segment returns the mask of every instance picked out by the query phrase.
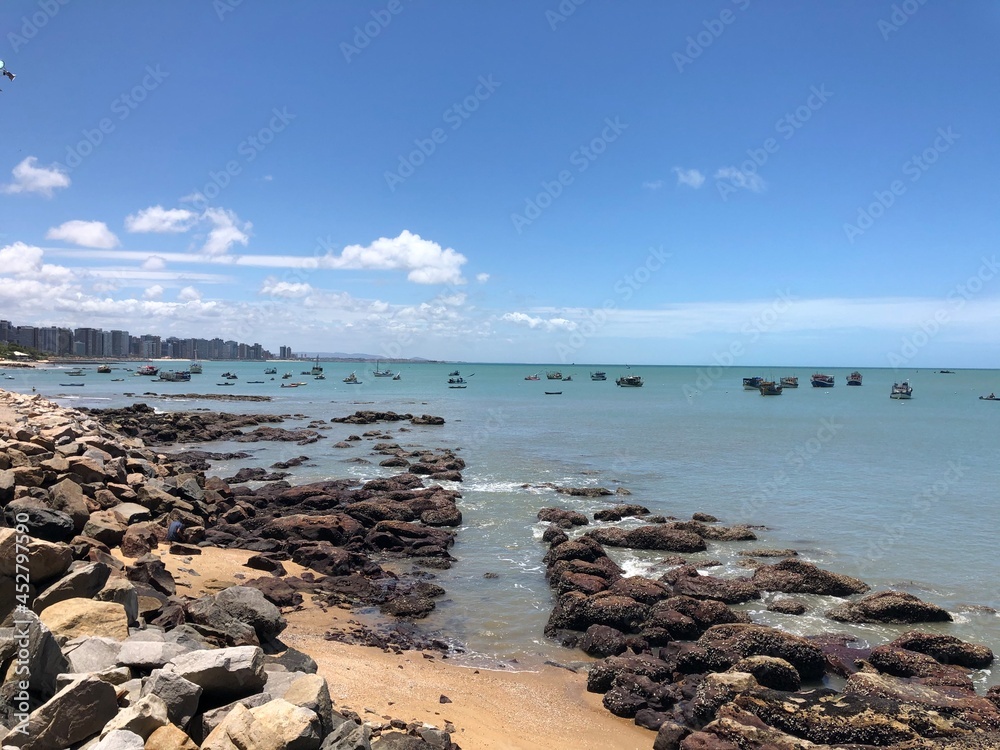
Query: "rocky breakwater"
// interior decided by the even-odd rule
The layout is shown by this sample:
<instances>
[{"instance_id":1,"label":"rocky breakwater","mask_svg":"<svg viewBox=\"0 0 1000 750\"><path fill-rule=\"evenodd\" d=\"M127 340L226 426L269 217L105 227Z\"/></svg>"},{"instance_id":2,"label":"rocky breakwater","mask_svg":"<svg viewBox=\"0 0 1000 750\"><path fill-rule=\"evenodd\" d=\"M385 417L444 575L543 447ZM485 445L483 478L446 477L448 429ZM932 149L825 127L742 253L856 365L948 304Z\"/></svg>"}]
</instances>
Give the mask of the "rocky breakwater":
<instances>
[{"instance_id":1,"label":"rocky breakwater","mask_svg":"<svg viewBox=\"0 0 1000 750\"><path fill-rule=\"evenodd\" d=\"M279 498L272 507L146 447L142 441L102 425L94 416L60 408L40 397L0 393L0 634L0 746L41 750L52 748L166 748L350 750L406 747L457 750L447 732L403 722L363 723L354 712L337 710L313 660L279 641L286 622L274 600L295 589L281 586L281 554L298 557L314 567L300 578L318 592L354 602L354 587L378 591L385 602L438 593L408 589L366 557L365 551L415 549L446 562L450 534L431 524L420 542L421 515L447 523L457 494L429 487L420 492L418 476L388 484L388 489L358 488L353 516L342 509L343 537L337 539L326 522L304 521L294 537L294 525L269 527L281 540L273 551L263 551L249 566L269 571L264 584L231 587L199 598L180 596L159 552L192 559L216 541L229 545L225 528L239 528L244 540L258 538L264 548L276 538L256 534L262 526L295 516L330 516L308 507L313 489ZM437 454L422 454L416 462L454 472L457 463ZM342 563L349 580L316 569L332 564L316 545ZM238 525L270 507L284 509L261 518L261 527ZM378 517L391 509L408 508L407 521ZM173 520L183 525L179 540L166 540ZM355 538L364 537L351 551L333 544Z\"/></svg>"},{"instance_id":2,"label":"rocky breakwater","mask_svg":"<svg viewBox=\"0 0 1000 750\"><path fill-rule=\"evenodd\" d=\"M755 622L737 606L771 592L842 597L845 603L824 613L832 621L920 624L951 621L947 611L902 592L870 592L866 583L796 559L794 550L761 550L759 557L789 555L773 565L758 564L751 577L723 578L705 575L676 553L704 552L713 544L756 538L747 526L719 526L711 516L682 523L651 517L641 505L623 505L598 511L594 520L646 519L640 526L601 526L584 532L591 520L581 512L557 508L542 509L537 517L550 524L545 532L547 577L557 597L545 634L596 658L588 673L587 690L602 694L606 709L655 732L654 750L800 750L823 747L866 748L1000 748L1000 688L991 688L984 697L975 692L969 671L989 667L995 658L990 649L943 634L912 630L877 648L861 648L853 639L833 633L804 638ZM626 576L605 550L609 546L675 553L662 560L667 570L658 580ZM798 615L807 609L802 602L777 599L787 605L774 610Z\"/></svg>"}]
</instances>

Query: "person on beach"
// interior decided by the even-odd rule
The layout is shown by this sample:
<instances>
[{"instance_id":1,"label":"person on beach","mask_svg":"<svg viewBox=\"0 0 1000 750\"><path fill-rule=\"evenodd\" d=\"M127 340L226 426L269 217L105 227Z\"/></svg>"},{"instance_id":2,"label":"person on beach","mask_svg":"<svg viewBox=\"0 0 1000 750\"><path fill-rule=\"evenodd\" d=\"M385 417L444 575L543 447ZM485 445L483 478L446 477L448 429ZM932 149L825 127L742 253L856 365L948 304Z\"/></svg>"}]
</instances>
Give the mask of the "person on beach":
<instances>
[{"instance_id":1,"label":"person on beach","mask_svg":"<svg viewBox=\"0 0 1000 750\"><path fill-rule=\"evenodd\" d=\"M173 520L169 525L166 540L170 542L176 542L181 541L180 534L184 527L183 523L177 520Z\"/></svg>"}]
</instances>

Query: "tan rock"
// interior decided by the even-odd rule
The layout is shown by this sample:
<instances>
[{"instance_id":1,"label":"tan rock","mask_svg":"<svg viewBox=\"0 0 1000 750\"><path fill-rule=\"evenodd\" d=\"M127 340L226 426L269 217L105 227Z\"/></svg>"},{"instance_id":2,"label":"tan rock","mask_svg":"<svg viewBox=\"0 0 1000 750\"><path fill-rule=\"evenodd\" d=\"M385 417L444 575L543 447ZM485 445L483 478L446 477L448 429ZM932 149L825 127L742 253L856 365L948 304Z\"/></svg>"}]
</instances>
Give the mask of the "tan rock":
<instances>
[{"instance_id":1,"label":"tan rock","mask_svg":"<svg viewBox=\"0 0 1000 750\"><path fill-rule=\"evenodd\" d=\"M95 636L106 637L121 641L128 637L128 619L124 607L119 603L95 601L79 598L75 598L58 602L47 608L41 613L40 618L56 637L72 638L82 636Z\"/></svg>"},{"instance_id":2,"label":"tan rock","mask_svg":"<svg viewBox=\"0 0 1000 750\"><path fill-rule=\"evenodd\" d=\"M29 557L28 572L31 583L37 585L63 574L69 567L72 562L72 549L67 545L30 538L27 545L27 553ZM14 578L16 570L16 556L19 536L13 528L0 528L0 576Z\"/></svg>"},{"instance_id":3,"label":"tan rock","mask_svg":"<svg viewBox=\"0 0 1000 750\"><path fill-rule=\"evenodd\" d=\"M210 734L202 745L202 750L231 750L235 748L253 748L257 750L317 750L321 742L321 732L320 721L316 713L306 708L294 705L283 699L278 699L249 710L238 704Z\"/></svg>"},{"instance_id":4,"label":"tan rock","mask_svg":"<svg viewBox=\"0 0 1000 750\"><path fill-rule=\"evenodd\" d=\"M133 732L145 740L156 730L169 724L167 705L162 698L154 694L148 694L121 711L107 723L102 731L103 736L114 730L125 730Z\"/></svg>"},{"instance_id":5,"label":"tan rock","mask_svg":"<svg viewBox=\"0 0 1000 750\"><path fill-rule=\"evenodd\" d=\"M198 750L198 745L184 732L171 723L154 731L147 739L145 745L145 750Z\"/></svg>"}]
</instances>

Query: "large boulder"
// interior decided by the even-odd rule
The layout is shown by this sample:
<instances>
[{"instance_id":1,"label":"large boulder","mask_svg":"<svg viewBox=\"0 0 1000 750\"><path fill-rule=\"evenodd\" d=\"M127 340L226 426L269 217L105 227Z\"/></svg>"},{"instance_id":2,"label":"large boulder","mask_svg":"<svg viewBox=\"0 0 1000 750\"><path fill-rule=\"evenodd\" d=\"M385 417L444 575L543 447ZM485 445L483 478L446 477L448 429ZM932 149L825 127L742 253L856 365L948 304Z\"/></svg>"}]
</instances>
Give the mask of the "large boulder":
<instances>
[{"instance_id":1,"label":"large boulder","mask_svg":"<svg viewBox=\"0 0 1000 750\"><path fill-rule=\"evenodd\" d=\"M38 505L36 500L15 500L4 508L3 515L8 526L13 527L20 525L24 527L30 535L36 538L51 542L65 542L71 539L75 534L73 521L69 515L63 512Z\"/></svg>"},{"instance_id":2,"label":"large boulder","mask_svg":"<svg viewBox=\"0 0 1000 750\"><path fill-rule=\"evenodd\" d=\"M168 707L164 699L152 692L143 696L121 711L104 726L103 734L118 730L134 732L145 740L156 730L169 724Z\"/></svg>"},{"instance_id":3,"label":"large boulder","mask_svg":"<svg viewBox=\"0 0 1000 750\"><path fill-rule=\"evenodd\" d=\"M820 648L806 639L770 627L754 624L736 623L710 627L701 637L697 643L707 646L713 646L723 651L734 655L736 659L754 656L768 656L783 659L793 665L803 679L814 680L822 677L825 666L824 654Z\"/></svg>"},{"instance_id":4,"label":"large boulder","mask_svg":"<svg viewBox=\"0 0 1000 750\"><path fill-rule=\"evenodd\" d=\"M203 691L201 687L178 674L162 669L154 669L148 678L143 681L140 695L145 696L151 694L159 695L166 703L168 716L171 723L182 729L186 728L197 711L199 704L199 700Z\"/></svg>"},{"instance_id":5,"label":"large boulder","mask_svg":"<svg viewBox=\"0 0 1000 750\"><path fill-rule=\"evenodd\" d=\"M63 654L55 637L48 627L37 615L29 611L17 614L18 622L11 633L12 639L19 650L24 649L24 644L19 642L25 633L28 637L27 646L27 659L20 662L28 671L29 690L35 699L43 701L47 700L55 694L57 689L56 677L61 673L71 671L70 663ZM12 685L22 680L12 672L5 681ZM16 669L15 664L10 667ZM1 673L0 678L5 678Z\"/></svg>"},{"instance_id":6,"label":"large boulder","mask_svg":"<svg viewBox=\"0 0 1000 750\"><path fill-rule=\"evenodd\" d=\"M30 538L25 546L23 540L24 535L20 535L12 528L0 528L0 577L15 578L15 572L24 572L17 569L16 561L18 553L26 553L28 557L27 571L32 584L38 586L63 574L69 567L73 560L72 549L69 545ZM26 546L26 550L21 549Z\"/></svg>"},{"instance_id":7,"label":"large boulder","mask_svg":"<svg viewBox=\"0 0 1000 750\"><path fill-rule=\"evenodd\" d=\"M234 618L253 627L262 641L272 640L288 625L277 607L266 599L259 589L242 586L233 586L222 591L215 595L215 603Z\"/></svg>"},{"instance_id":8,"label":"large boulder","mask_svg":"<svg viewBox=\"0 0 1000 750\"><path fill-rule=\"evenodd\" d=\"M320 721L315 712L279 699L251 709L237 705L202 743L202 750L230 750L234 748L254 748L258 750L318 750L322 740Z\"/></svg>"},{"instance_id":9,"label":"large boulder","mask_svg":"<svg viewBox=\"0 0 1000 750\"><path fill-rule=\"evenodd\" d=\"M110 575L110 569L106 564L99 562L92 562L83 564L75 563L68 574L46 589L38 595L32 605L35 612L41 612L47 607L60 601L75 598L91 599L104 587Z\"/></svg>"},{"instance_id":10,"label":"large boulder","mask_svg":"<svg viewBox=\"0 0 1000 750\"><path fill-rule=\"evenodd\" d=\"M952 664L974 669L984 669L990 666L994 660L994 654L988 647L965 642L955 637L942 634L913 631L909 631L893 641L889 645L929 655L942 664Z\"/></svg>"},{"instance_id":11,"label":"large boulder","mask_svg":"<svg viewBox=\"0 0 1000 750\"><path fill-rule=\"evenodd\" d=\"M827 617L836 621L855 623L897 623L950 622L953 618L947 611L936 605L925 602L908 593L892 591L883 591L871 594L858 601L846 603L827 611Z\"/></svg>"},{"instance_id":12,"label":"large boulder","mask_svg":"<svg viewBox=\"0 0 1000 750\"><path fill-rule=\"evenodd\" d=\"M11 731L2 741L3 746L17 747L23 750L52 750L56 748L68 748L97 734L119 712L115 687L95 677L86 676L71 682L30 714L26 732Z\"/></svg>"},{"instance_id":13,"label":"large boulder","mask_svg":"<svg viewBox=\"0 0 1000 750\"><path fill-rule=\"evenodd\" d=\"M216 699L220 697L236 698L261 690L266 680L263 651L259 647L251 646L240 646L220 649L205 649L193 651L177 657L167 665L166 669L200 686L206 695Z\"/></svg>"},{"instance_id":14,"label":"large boulder","mask_svg":"<svg viewBox=\"0 0 1000 750\"><path fill-rule=\"evenodd\" d=\"M687 530L675 528L664 524L651 524L628 530L624 534L619 544L613 545L635 549L666 551L688 553L704 551L707 547L704 539L696 533Z\"/></svg>"},{"instance_id":15,"label":"large boulder","mask_svg":"<svg viewBox=\"0 0 1000 750\"><path fill-rule=\"evenodd\" d=\"M102 602L79 598L73 598L58 602L46 608L39 616L56 637L71 638L85 636L98 636L121 640L128 638L128 619L123 606L113 602Z\"/></svg>"},{"instance_id":16,"label":"large boulder","mask_svg":"<svg viewBox=\"0 0 1000 750\"><path fill-rule=\"evenodd\" d=\"M870 587L862 581L858 579L824 570L810 563L793 558L784 560L772 566L761 566L754 571L753 581L760 590L790 593L829 595L842 597L867 592Z\"/></svg>"},{"instance_id":17,"label":"large boulder","mask_svg":"<svg viewBox=\"0 0 1000 750\"><path fill-rule=\"evenodd\" d=\"M90 515L86 497L80 485L67 477L49 488L49 503L53 508L69 515L73 522L76 533L81 533Z\"/></svg>"},{"instance_id":18,"label":"large boulder","mask_svg":"<svg viewBox=\"0 0 1000 750\"><path fill-rule=\"evenodd\" d=\"M115 547L119 545L127 529L127 524L115 513L109 510L102 510L91 513L81 533L86 536L96 539L110 548Z\"/></svg>"},{"instance_id":19,"label":"large boulder","mask_svg":"<svg viewBox=\"0 0 1000 750\"><path fill-rule=\"evenodd\" d=\"M673 593L698 599L715 599L728 604L734 604L760 598L760 593L755 583L745 578L727 579L700 574L694 566L681 566L661 576L660 580L672 586Z\"/></svg>"}]
</instances>

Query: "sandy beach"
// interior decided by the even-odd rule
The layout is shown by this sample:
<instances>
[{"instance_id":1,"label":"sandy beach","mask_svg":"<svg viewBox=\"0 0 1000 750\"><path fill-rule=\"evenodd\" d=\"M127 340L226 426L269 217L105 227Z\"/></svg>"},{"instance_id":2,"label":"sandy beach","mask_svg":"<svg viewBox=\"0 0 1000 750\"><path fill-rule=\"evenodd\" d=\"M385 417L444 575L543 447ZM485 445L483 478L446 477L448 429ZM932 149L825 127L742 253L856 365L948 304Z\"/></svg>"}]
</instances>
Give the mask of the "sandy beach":
<instances>
[{"instance_id":1,"label":"sandy beach","mask_svg":"<svg viewBox=\"0 0 1000 750\"><path fill-rule=\"evenodd\" d=\"M610 714L602 705L600 695L586 692L586 674L544 665L537 671L512 672L475 669L452 664L435 653L414 651L392 654L373 647L349 645L324 639L324 635L334 624L344 624L353 617L349 611L333 608L324 611L310 603L309 596L299 609L284 612L289 625L280 637L284 643L310 655L319 664L319 673L327 679L333 700L339 708L355 710L366 721L378 722L394 718L409 722L424 722L444 729L446 722L454 726L454 740L465 750L649 750L656 734ZM206 593L213 593L261 574L242 565L254 552L205 548L200 556L182 557L158 550L177 583L179 594L196 597ZM287 575L298 575L306 569L286 560ZM441 696L446 696L450 703L441 703Z\"/></svg>"}]
</instances>

